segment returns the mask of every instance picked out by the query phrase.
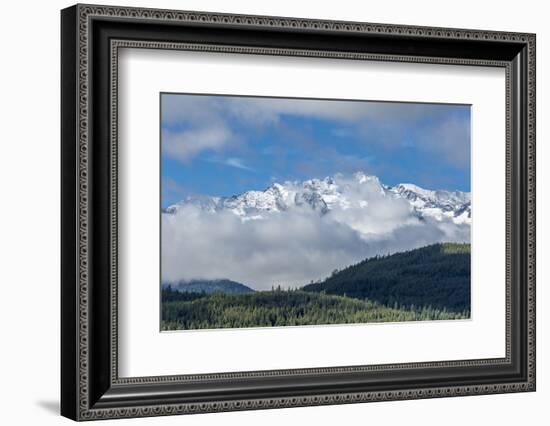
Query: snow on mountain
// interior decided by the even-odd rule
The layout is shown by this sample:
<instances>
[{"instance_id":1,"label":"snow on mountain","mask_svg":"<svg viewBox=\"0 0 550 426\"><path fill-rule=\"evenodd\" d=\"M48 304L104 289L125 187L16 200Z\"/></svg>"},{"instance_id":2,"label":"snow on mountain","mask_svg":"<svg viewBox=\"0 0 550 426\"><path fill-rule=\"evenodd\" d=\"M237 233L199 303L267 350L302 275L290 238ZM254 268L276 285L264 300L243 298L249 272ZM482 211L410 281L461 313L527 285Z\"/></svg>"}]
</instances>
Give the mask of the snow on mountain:
<instances>
[{"instance_id":1,"label":"snow on mountain","mask_svg":"<svg viewBox=\"0 0 550 426\"><path fill-rule=\"evenodd\" d=\"M320 215L340 215L348 209L364 211L370 222L381 198L389 198L405 202L411 217L420 220L432 219L438 221L449 221L458 225L471 225L471 196L469 192L438 190L429 190L408 183L391 186L384 185L377 177L358 172L351 176L339 174L321 179L311 179L304 181L288 181L281 184L275 183L263 191L248 191L239 195L226 197L190 196L166 209L167 214L176 214L186 207L193 206L204 212L213 213L230 212L240 217L242 221L264 219L270 215L303 209L313 210Z\"/></svg>"},{"instance_id":2,"label":"snow on mountain","mask_svg":"<svg viewBox=\"0 0 550 426\"><path fill-rule=\"evenodd\" d=\"M291 286L327 276L331 271L376 255L394 253L443 242L469 242L471 227L471 199L469 193L454 191L439 191L424 189L411 184L385 185L376 177L357 172L352 175L339 174L321 179L275 183L262 191L249 191L229 197L190 196L164 210L162 217L162 277L164 282L190 281L199 278L203 280L215 280L221 277L248 284L255 289L269 289L273 285Z\"/></svg>"}]
</instances>

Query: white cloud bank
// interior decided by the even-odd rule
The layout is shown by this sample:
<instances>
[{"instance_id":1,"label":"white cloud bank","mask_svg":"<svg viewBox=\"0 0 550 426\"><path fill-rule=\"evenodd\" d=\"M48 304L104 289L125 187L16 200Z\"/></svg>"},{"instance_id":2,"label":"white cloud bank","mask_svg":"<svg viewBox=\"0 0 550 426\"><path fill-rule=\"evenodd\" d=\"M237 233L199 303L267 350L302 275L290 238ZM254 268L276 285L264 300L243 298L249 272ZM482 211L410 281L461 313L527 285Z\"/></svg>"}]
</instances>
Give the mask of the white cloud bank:
<instances>
[{"instance_id":1,"label":"white cloud bank","mask_svg":"<svg viewBox=\"0 0 550 426\"><path fill-rule=\"evenodd\" d=\"M229 143L233 137L232 131L226 125L218 125L176 132L164 129L162 132L162 150L164 154L183 162L189 161L196 155L205 150L217 151L221 149Z\"/></svg>"},{"instance_id":2,"label":"white cloud bank","mask_svg":"<svg viewBox=\"0 0 550 426\"><path fill-rule=\"evenodd\" d=\"M345 208L336 208L324 215L308 207L264 214L261 220L244 220L230 211L206 212L193 205L187 205L179 209L177 214L162 214L162 275L165 282L203 278L208 279L228 278L245 284L257 289L269 289L276 285L296 287L327 276L335 269L340 269L368 257L416 248L437 242L468 242L470 238L470 226L466 224L456 224L450 219L418 218L405 200L377 194L375 186L364 185L351 199L355 201ZM367 208L360 203L368 199Z\"/></svg>"}]
</instances>

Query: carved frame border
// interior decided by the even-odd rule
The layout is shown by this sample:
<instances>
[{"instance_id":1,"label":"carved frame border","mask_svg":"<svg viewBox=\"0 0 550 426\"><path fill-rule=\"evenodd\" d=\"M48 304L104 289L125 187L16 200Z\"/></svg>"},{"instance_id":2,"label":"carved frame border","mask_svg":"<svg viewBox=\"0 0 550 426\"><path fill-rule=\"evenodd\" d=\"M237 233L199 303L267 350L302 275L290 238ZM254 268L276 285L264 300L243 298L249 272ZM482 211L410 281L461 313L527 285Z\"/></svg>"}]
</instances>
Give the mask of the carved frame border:
<instances>
[{"instance_id":1,"label":"carved frame border","mask_svg":"<svg viewBox=\"0 0 550 426\"><path fill-rule=\"evenodd\" d=\"M535 36L531 34L348 22L164 10L84 5L76 5L78 25L77 59L77 148L76 171L78 192L77 197L77 304L76 308L78 348L76 370L77 407L75 418L81 420L111 418L151 416L191 413L349 403L358 402L426 398L524 391L533 391L535 387L535 94ZM89 276L89 167L89 65L90 43L89 32L91 19L96 17L134 19L142 21L164 21L248 26L263 28L296 28L308 30L392 35L396 34L427 38L506 41L521 43L527 45L527 156L528 179L526 192L528 241L527 252L527 305L528 313L527 362L527 381L475 386L457 386L372 392L342 393L296 397L282 397L208 402L197 404L181 403L122 408L94 408L90 402L89 387L89 300L88 296ZM510 267L509 256L511 252L510 242L510 164L511 160L509 119L510 109L510 67L507 62L449 58L384 55L303 50L241 47L152 42L133 40L111 40L111 119L115 124L117 113L117 68L118 49L123 47L212 51L251 54L313 56L334 58L495 66L506 67L507 153L506 173L507 217L506 275L507 279L506 359L471 360L441 363L400 364L358 367L329 367L325 369L285 370L193 376L170 376L120 379L117 373L117 295L116 291L117 269L117 212L116 125L111 126L111 157L114 165L111 169L111 261L111 337L112 341L111 378L113 384L128 384L166 383L191 380L279 375L301 375L311 373L328 373L347 370L362 371L432 366L478 365L510 362L510 315L508 304L511 296L509 287Z\"/></svg>"}]
</instances>

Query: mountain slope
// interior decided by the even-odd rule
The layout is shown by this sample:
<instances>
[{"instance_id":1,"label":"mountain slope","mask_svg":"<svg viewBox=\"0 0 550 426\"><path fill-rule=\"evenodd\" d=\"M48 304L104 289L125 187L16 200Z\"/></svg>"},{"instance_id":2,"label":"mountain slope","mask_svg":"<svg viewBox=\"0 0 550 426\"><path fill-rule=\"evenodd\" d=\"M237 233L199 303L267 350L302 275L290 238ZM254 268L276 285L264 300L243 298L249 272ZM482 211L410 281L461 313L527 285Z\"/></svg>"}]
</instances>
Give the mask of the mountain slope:
<instances>
[{"instance_id":1,"label":"mountain slope","mask_svg":"<svg viewBox=\"0 0 550 426\"><path fill-rule=\"evenodd\" d=\"M217 292L229 294L236 294L253 292L254 290L243 284L226 279L219 279L217 280L198 280L182 281L175 283L168 283L163 285L163 287L169 286L176 291L190 293L204 293L208 294Z\"/></svg>"},{"instance_id":2,"label":"mountain slope","mask_svg":"<svg viewBox=\"0 0 550 426\"><path fill-rule=\"evenodd\" d=\"M381 257L376 257L368 259L339 271L335 271L332 276L321 282L304 286L303 291L320 292L336 295L345 295L349 297L374 300L386 306L423 307L430 306L434 308L455 312L470 311L470 245L445 243L432 245L409 251Z\"/></svg>"}]
</instances>

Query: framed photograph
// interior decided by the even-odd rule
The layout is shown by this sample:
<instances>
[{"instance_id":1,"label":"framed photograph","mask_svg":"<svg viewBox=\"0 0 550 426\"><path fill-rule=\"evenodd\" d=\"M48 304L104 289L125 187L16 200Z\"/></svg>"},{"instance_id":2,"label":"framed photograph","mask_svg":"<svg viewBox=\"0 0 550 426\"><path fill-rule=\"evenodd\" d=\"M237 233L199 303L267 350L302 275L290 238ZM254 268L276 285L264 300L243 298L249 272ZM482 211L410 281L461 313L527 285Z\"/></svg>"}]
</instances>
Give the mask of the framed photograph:
<instances>
[{"instance_id":1,"label":"framed photograph","mask_svg":"<svg viewBox=\"0 0 550 426\"><path fill-rule=\"evenodd\" d=\"M62 342L61 413L74 420L86 420L515 392L535 390L535 35L502 32L84 5L77 5L61 11L62 85Z\"/></svg>"}]
</instances>

